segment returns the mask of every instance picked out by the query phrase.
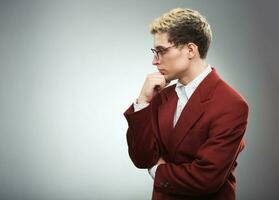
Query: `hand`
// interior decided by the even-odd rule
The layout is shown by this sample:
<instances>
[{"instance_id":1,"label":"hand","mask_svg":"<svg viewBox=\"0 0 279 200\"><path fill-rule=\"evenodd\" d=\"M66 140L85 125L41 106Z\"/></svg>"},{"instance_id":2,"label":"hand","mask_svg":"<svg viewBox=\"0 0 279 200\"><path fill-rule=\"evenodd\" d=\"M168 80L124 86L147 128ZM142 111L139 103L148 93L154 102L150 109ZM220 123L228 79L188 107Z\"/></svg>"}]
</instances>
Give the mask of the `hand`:
<instances>
[{"instance_id":1,"label":"hand","mask_svg":"<svg viewBox=\"0 0 279 200\"><path fill-rule=\"evenodd\" d=\"M170 82L165 79L164 75L163 75L159 72L154 72L156 73L149 74L146 78L138 99L138 103L149 103L156 94L158 93L167 86Z\"/></svg>"},{"instance_id":2,"label":"hand","mask_svg":"<svg viewBox=\"0 0 279 200\"><path fill-rule=\"evenodd\" d=\"M154 179L155 177L156 170L159 165L161 164L165 164L166 163L164 159L161 157L160 157L156 164L157 165L155 165L152 167L148 169L148 172L150 176Z\"/></svg>"}]
</instances>

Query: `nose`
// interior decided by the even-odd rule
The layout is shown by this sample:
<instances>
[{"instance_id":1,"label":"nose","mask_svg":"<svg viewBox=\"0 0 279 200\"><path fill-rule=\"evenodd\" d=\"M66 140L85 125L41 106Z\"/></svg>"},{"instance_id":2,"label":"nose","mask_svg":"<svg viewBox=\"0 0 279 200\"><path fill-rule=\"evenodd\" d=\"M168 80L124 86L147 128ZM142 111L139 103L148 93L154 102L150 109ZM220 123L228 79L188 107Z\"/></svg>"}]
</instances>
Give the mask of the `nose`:
<instances>
[{"instance_id":1,"label":"nose","mask_svg":"<svg viewBox=\"0 0 279 200\"><path fill-rule=\"evenodd\" d=\"M152 62L153 65L159 65L160 64L160 60L154 56Z\"/></svg>"}]
</instances>

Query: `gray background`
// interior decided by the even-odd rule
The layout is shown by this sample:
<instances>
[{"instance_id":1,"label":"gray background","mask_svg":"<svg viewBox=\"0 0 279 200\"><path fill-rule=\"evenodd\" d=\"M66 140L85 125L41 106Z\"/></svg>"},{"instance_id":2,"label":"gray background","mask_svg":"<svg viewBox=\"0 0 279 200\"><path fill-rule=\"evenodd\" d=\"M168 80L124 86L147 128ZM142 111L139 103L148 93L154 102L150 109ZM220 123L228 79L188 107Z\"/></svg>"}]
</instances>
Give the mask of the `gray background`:
<instances>
[{"instance_id":1,"label":"gray background","mask_svg":"<svg viewBox=\"0 0 279 200\"><path fill-rule=\"evenodd\" d=\"M238 159L239 163L236 173L238 182L237 189L238 199L245 200L275 199L279 197L278 187L275 181L278 180L278 129L276 123L279 117L277 103L279 99L278 90L278 18L276 1L203 1L199 0L191 1L174 0L148 1L14 1L0 1L0 162L0 199L18 200L33 199L39 200L104 199L150 199L153 182L146 170L135 169L127 154L126 133L127 125L123 113L138 95L146 75L157 70L151 63L152 56L150 49L154 43L148 31L148 25L155 18L175 7L188 7L199 11L206 16L213 30L213 42L209 52L207 62L215 67L220 75L246 98L250 105L249 125L245 136L247 146Z\"/></svg>"}]
</instances>

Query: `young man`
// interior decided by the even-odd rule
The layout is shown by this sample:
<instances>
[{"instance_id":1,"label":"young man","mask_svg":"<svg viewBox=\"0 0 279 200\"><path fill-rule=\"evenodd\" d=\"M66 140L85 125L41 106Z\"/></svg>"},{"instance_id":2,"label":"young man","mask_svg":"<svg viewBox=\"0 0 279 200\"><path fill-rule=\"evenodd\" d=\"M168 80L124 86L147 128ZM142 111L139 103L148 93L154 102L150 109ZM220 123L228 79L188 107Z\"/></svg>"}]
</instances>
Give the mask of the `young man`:
<instances>
[{"instance_id":1,"label":"young man","mask_svg":"<svg viewBox=\"0 0 279 200\"><path fill-rule=\"evenodd\" d=\"M235 200L236 179L233 173L237 165L236 158L244 147L243 136L247 126L248 106L245 100L218 75L216 69L205 63L205 59L211 42L212 35L210 26L204 17L199 12L189 9L177 8L154 20L149 29L154 36L154 58L152 64L156 66L159 72L153 73L147 76L141 91L137 99L124 113L128 123L127 138L129 155L135 166L139 168L146 168L154 180L152 200L189 200L193 199L214 200ZM177 84L166 87L174 79L178 79Z\"/></svg>"}]
</instances>

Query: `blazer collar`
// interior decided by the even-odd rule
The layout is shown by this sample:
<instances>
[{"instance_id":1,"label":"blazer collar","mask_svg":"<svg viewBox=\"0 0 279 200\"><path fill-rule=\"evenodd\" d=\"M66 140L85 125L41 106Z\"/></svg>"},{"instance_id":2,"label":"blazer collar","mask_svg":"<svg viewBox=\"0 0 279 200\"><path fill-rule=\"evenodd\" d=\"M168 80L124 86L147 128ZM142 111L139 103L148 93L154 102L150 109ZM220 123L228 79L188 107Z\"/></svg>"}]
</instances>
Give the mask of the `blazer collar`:
<instances>
[{"instance_id":1,"label":"blazer collar","mask_svg":"<svg viewBox=\"0 0 279 200\"><path fill-rule=\"evenodd\" d=\"M198 90L200 95L200 99L202 103L203 102L208 100L211 98L214 91L214 89L220 77L214 67L212 67L212 70L204 79L199 85L196 89L195 92ZM176 84L174 84L170 86L161 91L160 95L162 100L162 104L169 100L167 99L173 98L176 94L175 90Z\"/></svg>"}]
</instances>

